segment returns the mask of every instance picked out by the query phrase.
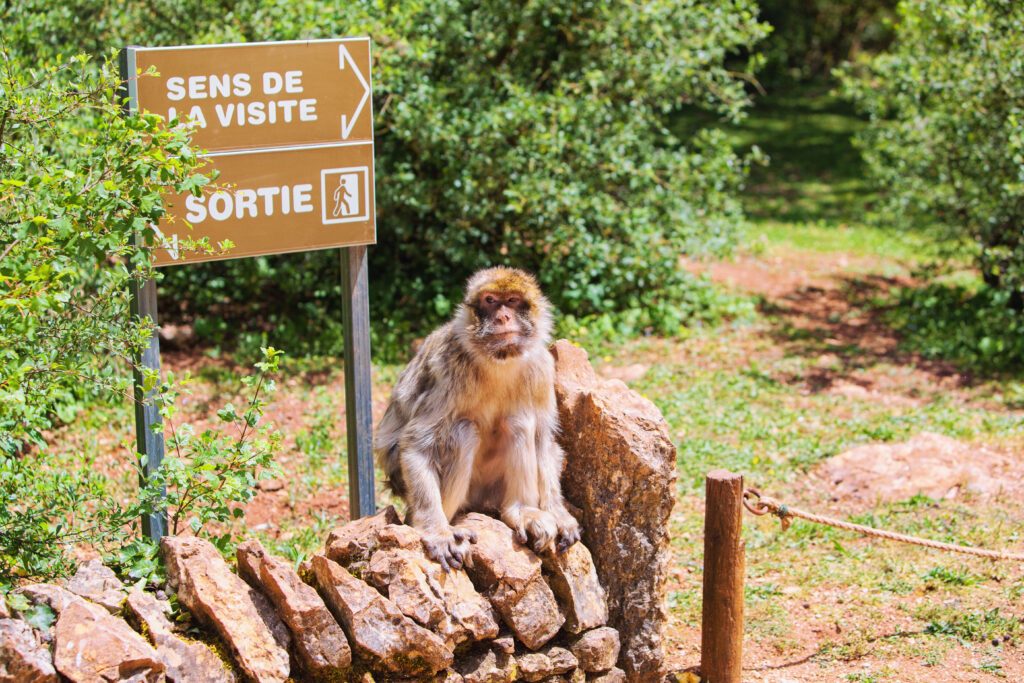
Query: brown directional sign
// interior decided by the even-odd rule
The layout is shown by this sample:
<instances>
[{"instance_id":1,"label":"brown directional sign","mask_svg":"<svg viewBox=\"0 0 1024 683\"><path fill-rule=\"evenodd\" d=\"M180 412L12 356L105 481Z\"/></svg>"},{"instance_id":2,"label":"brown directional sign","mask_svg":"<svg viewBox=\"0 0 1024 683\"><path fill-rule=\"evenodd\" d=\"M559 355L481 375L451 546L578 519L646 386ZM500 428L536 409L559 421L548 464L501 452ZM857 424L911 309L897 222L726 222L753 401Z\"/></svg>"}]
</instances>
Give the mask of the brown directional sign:
<instances>
[{"instance_id":1,"label":"brown directional sign","mask_svg":"<svg viewBox=\"0 0 1024 683\"><path fill-rule=\"evenodd\" d=\"M159 246L155 251L156 265L163 265L375 243L373 144L369 38L331 40L125 49L130 106L193 125L193 143L205 151L212 168L219 172L215 188L208 188L201 197L182 195L165 197L170 214L158 227ZM223 254L207 255L182 250L184 239L208 237L213 245L229 239L235 246Z\"/></svg>"}]
</instances>

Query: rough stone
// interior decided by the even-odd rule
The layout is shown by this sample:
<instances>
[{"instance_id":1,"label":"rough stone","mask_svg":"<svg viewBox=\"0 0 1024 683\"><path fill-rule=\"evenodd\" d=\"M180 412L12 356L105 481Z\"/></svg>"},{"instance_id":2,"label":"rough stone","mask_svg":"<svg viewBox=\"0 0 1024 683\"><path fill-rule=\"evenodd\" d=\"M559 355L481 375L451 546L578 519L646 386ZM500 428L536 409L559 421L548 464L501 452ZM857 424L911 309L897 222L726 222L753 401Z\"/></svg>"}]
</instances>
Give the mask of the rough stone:
<instances>
[{"instance_id":1,"label":"rough stone","mask_svg":"<svg viewBox=\"0 0 1024 683\"><path fill-rule=\"evenodd\" d=\"M112 614L118 614L127 594L126 589L113 571L102 564L101 560L93 559L80 565L76 573L68 582L66 587L70 591L102 606Z\"/></svg>"},{"instance_id":2,"label":"rough stone","mask_svg":"<svg viewBox=\"0 0 1024 683\"><path fill-rule=\"evenodd\" d=\"M11 617L11 614L7 605L5 598L0 594L0 619L6 619Z\"/></svg>"},{"instance_id":3,"label":"rough stone","mask_svg":"<svg viewBox=\"0 0 1024 683\"><path fill-rule=\"evenodd\" d=\"M522 654L516 657L520 677L529 683L535 683L547 677L569 673L577 668L578 663L576 657L567 649L556 646L549 646L537 652Z\"/></svg>"},{"instance_id":4,"label":"rough stone","mask_svg":"<svg viewBox=\"0 0 1024 683\"><path fill-rule=\"evenodd\" d=\"M586 352L562 339L551 348L556 362L555 386L560 418L560 443L567 455L562 480L564 496L582 512L581 523L585 545L592 551L599 578L607 593L609 624L619 631L622 641L620 663L632 683L661 680L665 674L664 635L668 617L664 597L670 559L668 523L675 500L676 453L666 422L652 402L627 388L620 380L599 380L587 358Z\"/></svg>"},{"instance_id":5,"label":"rough stone","mask_svg":"<svg viewBox=\"0 0 1024 683\"><path fill-rule=\"evenodd\" d=\"M113 616L100 606L78 598L64 606L56 622L54 640L54 666L59 673L74 683L90 683L129 680L148 683L158 683L164 681L165 666L156 650L122 620Z\"/></svg>"},{"instance_id":6,"label":"rough stone","mask_svg":"<svg viewBox=\"0 0 1024 683\"><path fill-rule=\"evenodd\" d=\"M169 585L177 590L179 600L194 616L214 629L227 644L244 675L259 682L284 681L289 677L290 665L288 652L289 638L286 628L266 598L233 573L213 545L203 539L171 536L161 539L161 551L166 561Z\"/></svg>"},{"instance_id":7,"label":"rough stone","mask_svg":"<svg viewBox=\"0 0 1024 683\"><path fill-rule=\"evenodd\" d=\"M52 661L52 657L48 648L40 642L31 626L22 621L3 617L0 621L0 683L56 683L58 679Z\"/></svg>"},{"instance_id":8,"label":"rough stone","mask_svg":"<svg viewBox=\"0 0 1024 683\"><path fill-rule=\"evenodd\" d=\"M629 680L626 671L617 667L603 673L589 675L587 679L588 683L624 683Z\"/></svg>"},{"instance_id":9,"label":"rough stone","mask_svg":"<svg viewBox=\"0 0 1024 683\"><path fill-rule=\"evenodd\" d=\"M187 640L174 633L173 626L167 616L168 605L160 601L152 595L136 588L127 597L126 604L128 611L142 631L147 635L166 667L167 680L177 683L189 683L193 681L205 681L211 683L234 683L238 678L215 652L203 643Z\"/></svg>"},{"instance_id":10,"label":"rough stone","mask_svg":"<svg viewBox=\"0 0 1024 683\"><path fill-rule=\"evenodd\" d=\"M29 584L15 590L14 593L23 595L35 604L45 604L59 614L64 608L83 599L62 587L51 584Z\"/></svg>"},{"instance_id":11,"label":"rough stone","mask_svg":"<svg viewBox=\"0 0 1024 683\"><path fill-rule=\"evenodd\" d=\"M989 499L1005 491L1020 490L1024 474L1024 468L1010 456L970 444L939 434L924 432L904 442L861 445L830 458L814 471L826 484L833 499L855 504L864 510L882 502L897 502L922 494L937 500L954 498L964 492L969 492L983 499Z\"/></svg>"},{"instance_id":12,"label":"rough stone","mask_svg":"<svg viewBox=\"0 0 1024 683\"><path fill-rule=\"evenodd\" d=\"M608 620L608 609L605 592L601 585L590 552L583 543L576 543L562 553L545 553L542 557L544 572L561 608L565 621L564 629L568 632L574 634L606 624Z\"/></svg>"},{"instance_id":13,"label":"rough stone","mask_svg":"<svg viewBox=\"0 0 1024 683\"><path fill-rule=\"evenodd\" d=\"M379 532L380 546L373 554L362 577L383 593L408 617L442 637L450 650L465 642L491 639L497 636L499 631L498 618L489 601L477 592L464 570L444 572L439 564L427 558L423 551L419 534L412 527L388 525Z\"/></svg>"},{"instance_id":14,"label":"rough stone","mask_svg":"<svg viewBox=\"0 0 1024 683\"><path fill-rule=\"evenodd\" d=\"M515 643L514 638L510 635L504 635L492 640L491 645L498 651L507 654L513 654L515 649Z\"/></svg>"},{"instance_id":15,"label":"rough stone","mask_svg":"<svg viewBox=\"0 0 1024 683\"><path fill-rule=\"evenodd\" d=\"M464 683L511 683L519 679L516 659L510 655L487 650L483 652L466 656L456 664L455 668L462 675Z\"/></svg>"},{"instance_id":16,"label":"rough stone","mask_svg":"<svg viewBox=\"0 0 1024 683\"><path fill-rule=\"evenodd\" d=\"M327 558L348 568L354 563L367 561L378 544L377 533L382 527L389 524L400 525L401 521L393 506L388 506L374 515L354 520L330 532L326 543L325 554Z\"/></svg>"},{"instance_id":17,"label":"rough stone","mask_svg":"<svg viewBox=\"0 0 1024 683\"><path fill-rule=\"evenodd\" d=\"M478 513L471 513L458 520L460 525L477 533L477 540L472 546L472 563L467 570L475 586L486 594L505 623L522 643L532 650L539 648L556 635L565 620L550 588L543 579L541 561L532 551L515 541L511 529L501 521Z\"/></svg>"},{"instance_id":18,"label":"rough stone","mask_svg":"<svg viewBox=\"0 0 1024 683\"><path fill-rule=\"evenodd\" d=\"M583 670L589 672L600 672L610 670L615 664L618 659L620 648L620 641L618 632L610 627L602 627L584 633L573 640L569 648L577 658L579 667Z\"/></svg>"},{"instance_id":19,"label":"rough stone","mask_svg":"<svg viewBox=\"0 0 1024 683\"><path fill-rule=\"evenodd\" d=\"M303 669L313 677L325 679L340 678L351 665L351 650L345 634L315 589L304 583L288 563L267 553L258 540L250 540L237 547L239 574L254 587L260 589L273 603L278 614L290 629L295 649Z\"/></svg>"},{"instance_id":20,"label":"rough stone","mask_svg":"<svg viewBox=\"0 0 1024 683\"><path fill-rule=\"evenodd\" d=\"M453 661L453 655L437 635L419 626L406 616L389 600L365 583L351 575L345 568L321 555L313 557L313 567L318 585L326 603L342 625L355 651L375 665L401 675L412 676L433 675L449 667Z\"/></svg>"}]
</instances>

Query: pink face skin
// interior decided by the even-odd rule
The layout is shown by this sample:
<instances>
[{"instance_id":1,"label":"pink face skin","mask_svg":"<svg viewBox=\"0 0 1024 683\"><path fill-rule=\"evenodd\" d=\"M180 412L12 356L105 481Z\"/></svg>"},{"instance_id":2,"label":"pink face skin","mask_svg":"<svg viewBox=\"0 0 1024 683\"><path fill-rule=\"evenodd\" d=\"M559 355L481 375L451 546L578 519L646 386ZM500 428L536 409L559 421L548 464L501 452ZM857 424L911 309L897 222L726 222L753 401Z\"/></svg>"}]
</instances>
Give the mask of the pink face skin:
<instances>
[{"instance_id":1,"label":"pink face skin","mask_svg":"<svg viewBox=\"0 0 1024 683\"><path fill-rule=\"evenodd\" d=\"M519 293L484 292L480 294L476 308L477 314L481 322L479 336L491 353L500 358L519 354L520 346L533 331L527 315L528 305Z\"/></svg>"}]
</instances>

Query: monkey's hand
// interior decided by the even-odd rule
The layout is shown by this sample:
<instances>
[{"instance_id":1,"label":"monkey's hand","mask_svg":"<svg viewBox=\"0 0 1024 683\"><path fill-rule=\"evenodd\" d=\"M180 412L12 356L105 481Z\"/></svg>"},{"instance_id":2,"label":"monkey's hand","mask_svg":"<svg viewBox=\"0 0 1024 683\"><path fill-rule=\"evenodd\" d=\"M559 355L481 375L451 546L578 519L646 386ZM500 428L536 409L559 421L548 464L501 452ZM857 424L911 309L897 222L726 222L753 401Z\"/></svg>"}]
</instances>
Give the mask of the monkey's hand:
<instances>
[{"instance_id":1,"label":"monkey's hand","mask_svg":"<svg viewBox=\"0 0 1024 683\"><path fill-rule=\"evenodd\" d=\"M472 552L470 544L476 542L476 536L473 531L457 527L449 527L422 532L422 541L426 554L432 559L438 562L446 573L451 569L459 569L466 565L472 565Z\"/></svg>"},{"instance_id":2,"label":"monkey's hand","mask_svg":"<svg viewBox=\"0 0 1024 683\"><path fill-rule=\"evenodd\" d=\"M555 548L558 553L562 553L581 539L581 530L578 521L570 514L565 510L555 514L557 531L556 535Z\"/></svg>"}]
</instances>

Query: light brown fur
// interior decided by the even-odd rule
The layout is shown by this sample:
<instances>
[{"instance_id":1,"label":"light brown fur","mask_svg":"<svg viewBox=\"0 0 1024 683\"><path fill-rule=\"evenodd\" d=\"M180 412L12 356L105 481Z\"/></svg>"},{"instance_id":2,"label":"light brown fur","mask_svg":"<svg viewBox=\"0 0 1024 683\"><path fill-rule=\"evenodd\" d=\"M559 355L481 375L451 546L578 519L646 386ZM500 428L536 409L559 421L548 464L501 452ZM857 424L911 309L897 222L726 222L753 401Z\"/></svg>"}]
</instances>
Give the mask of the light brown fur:
<instances>
[{"instance_id":1,"label":"light brown fur","mask_svg":"<svg viewBox=\"0 0 1024 683\"><path fill-rule=\"evenodd\" d=\"M449 524L460 511L497 512L524 544L528 539L536 550L564 549L579 539L579 526L566 510L559 483L564 455L554 439L558 429L554 390L554 363L547 349L551 330L550 306L531 275L519 270L501 267L482 270L469 279L464 299L452 320L432 333L400 376L384 417L378 427L375 444L378 460L394 491L408 502L411 523L422 531L427 552L445 566L459 567L468 560L471 534Z\"/></svg>"}]
</instances>

